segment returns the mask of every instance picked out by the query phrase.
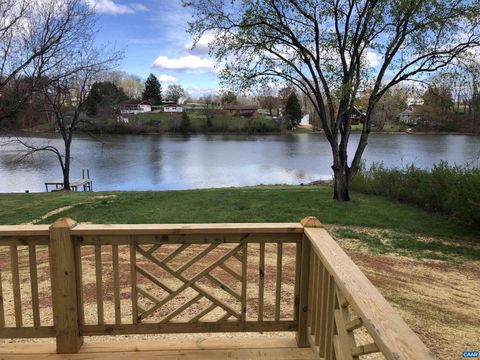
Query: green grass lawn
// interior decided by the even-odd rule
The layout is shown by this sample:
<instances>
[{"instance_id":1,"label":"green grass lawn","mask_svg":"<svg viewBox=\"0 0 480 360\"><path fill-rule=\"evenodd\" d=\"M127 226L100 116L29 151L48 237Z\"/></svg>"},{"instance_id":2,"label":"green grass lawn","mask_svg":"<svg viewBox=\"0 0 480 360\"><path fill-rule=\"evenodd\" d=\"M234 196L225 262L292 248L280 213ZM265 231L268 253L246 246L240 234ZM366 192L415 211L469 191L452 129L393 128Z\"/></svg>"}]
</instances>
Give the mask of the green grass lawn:
<instances>
[{"instance_id":1,"label":"green grass lawn","mask_svg":"<svg viewBox=\"0 0 480 360\"><path fill-rule=\"evenodd\" d=\"M52 210L67 206L74 206L42 220L41 223L51 223L58 217L68 216L80 222L105 223L208 223L231 222L295 222L309 215L317 216L323 223L332 224L387 229L428 236L455 238L477 239L480 233L468 228L446 216L428 212L414 206L376 196L353 193L353 201L346 203L340 203L331 199L332 189L328 186L270 186L174 191L71 193L61 193L1 194L0 224L18 224L32 221L40 218Z\"/></svg>"},{"instance_id":2,"label":"green grass lawn","mask_svg":"<svg viewBox=\"0 0 480 360\"><path fill-rule=\"evenodd\" d=\"M60 217L68 216L79 222L104 223L211 223L234 222L297 222L307 215L317 216L324 224L333 225L331 231L335 238L358 242L371 251L384 254L391 253L420 258L446 260L458 263L470 260L480 260L480 231L469 228L450 217L426 211L411 205L377 196L353 193L352 202L340 203L331 199L332 189L328 185L315 186L271 186L175 191L68 193L1 194L0 224L42 223L50 224Z\"/></svg>"}]
</instances>

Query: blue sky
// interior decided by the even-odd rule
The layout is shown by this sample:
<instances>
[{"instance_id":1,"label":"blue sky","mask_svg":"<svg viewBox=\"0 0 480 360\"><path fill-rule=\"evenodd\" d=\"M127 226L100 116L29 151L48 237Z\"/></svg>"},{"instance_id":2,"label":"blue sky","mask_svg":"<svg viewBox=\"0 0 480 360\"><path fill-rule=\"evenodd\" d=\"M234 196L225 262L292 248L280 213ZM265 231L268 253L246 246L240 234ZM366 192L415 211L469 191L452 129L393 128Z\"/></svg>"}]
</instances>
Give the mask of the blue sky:
<instances>
[{"instance_id":1,"label":"blue sky","mask_svg":"<svg viewBox=\"0 0 480 360\"><path fill-rule=\"evenodd\" d=\"M191 95L195 97L213 92L218 89L218 79L215 72L214 63L208 55L208 38L202 39L198 47L194 51L190 50L192 39L186 31L190 17L190 10L183 8L180 0L84 0L90 5L96 8L98 16L98 24L100 29L96 40L101 44L113 44L118 48L125 49L125 58L119 69L146 78L151 72L159 78L163 88L173 83L181 84Z\"/></svg>"}]
</instances>

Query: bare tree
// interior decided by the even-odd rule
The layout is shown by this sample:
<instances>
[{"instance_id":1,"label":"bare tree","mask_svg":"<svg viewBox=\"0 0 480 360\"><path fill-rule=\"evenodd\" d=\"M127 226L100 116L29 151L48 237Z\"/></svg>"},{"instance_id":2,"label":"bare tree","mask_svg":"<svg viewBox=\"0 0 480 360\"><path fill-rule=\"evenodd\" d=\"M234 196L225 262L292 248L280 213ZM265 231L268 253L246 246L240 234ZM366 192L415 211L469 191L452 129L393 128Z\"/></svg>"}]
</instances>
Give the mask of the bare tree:
<instances>
[{"instance_id":1,"label":"bare tree","mask_svg":"<svg viewBox=\"0 0 480 360\"><path fill-rule=\"evenodd\" d=\"M349 187L353 176L359 168L371 128L371 116L376 105L388 89L403 81L416 79L445 67L466 50L480 45L479 21L480 9L477 1L460 0L456 1L404 0L395 1L381 0L269 0L263 1L227 0L185 0L184 4L192 8L194 19L191 23L190 30L196 40L206 32L214 34L211 50L218 60L226 65L221 74L223 79L230 86L246 88L256 85L261 81L268 82L273 77L279 78L295 86L312 101L333 154L334 198L343 201L350 200ZM363 129L353 159L349 161L347 151L351 130L350 117L358 94L363 91L369 94Z\"/></svg>"},{"instance_id":2,"label":"bare tree","mask_svg":"<svg viewBox=\"0 0 480 360\"><path fill-rule=\"evenodd\" d=\"M117 51L106 52L97 48L93 45L95 31L93 19L94 14L81 3L75 3L79 8L74 12L79 16L86 18L75 23L82 26L75 30L76 40L69 48L57 48L56 52L50 55L55 61L55 67L50 68L43 78L42 84L39 88L45 100L45 111L53 114L56 128L60 134L63 141L63 149L49 143L41 144L34 144L26 140L17 138L16 141L20 142L25 148L23 158L30 156L37 152L46 151L55 155L61 167L63 175L63 188L70 191L71 144L82 120L85 102L89 92L94 82L102 77L100 76L114 67L123 54ZM89 28L84 28L82 24L89 24Z\"/></svg>"},{"instance_id":3,"label":"bare tree","mask_svg":"<svg viewBox=\"0 0 480 360\"><path fill-rule=\"evenodd\" d=\"M82 37L85 30L89 32L94 20L93 15L87 5L81 0L41 0L37 1L23 0L0 0L0 97L2 104L0 111L0 121L13 115L28 99L39 83L43 84L44 77L57 67L63 60L62 56L71 56L67 49L74 48L78 37ZM22 92L16 91L19 81L22 85Z\"/></svg>"},{"instance_id":4,"label":"bare tree","mask_svg":"<svg viewBox=\"0 0 480 360\"><path fill-rule=\"evenodd\" d=\"M279 102L274 89L271 85L267 84L260 87L257 93L257 98L259 103L261 107L268 110L270 116L274 116L274 110L278 110Z\"/></svg>"}]
</instances>

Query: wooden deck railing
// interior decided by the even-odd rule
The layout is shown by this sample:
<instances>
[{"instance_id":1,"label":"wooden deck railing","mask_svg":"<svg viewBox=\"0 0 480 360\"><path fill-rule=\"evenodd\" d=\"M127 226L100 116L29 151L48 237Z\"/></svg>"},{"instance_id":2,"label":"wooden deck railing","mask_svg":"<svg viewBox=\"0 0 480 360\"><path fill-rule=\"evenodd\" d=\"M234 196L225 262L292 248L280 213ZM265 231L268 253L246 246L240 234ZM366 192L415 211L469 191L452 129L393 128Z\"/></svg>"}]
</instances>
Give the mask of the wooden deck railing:
<instances>
[{"instance_id":1,"label":"wooden deck railing","mask_svg":"<svg viewBox=\"0 0 480 360\"><path fill-rule=\"evenodd\" d=\"M51 225L0 226L0 338L27 338L56 337L58 353L78 352L84 336L97 335L261 331L296 331L299 347L311 346L319 359L356 359L361 355L378 352L388 359L433 359L432 355L315 218L306 218L300 223L254 224L127 225L96 225L76 224L73 220L64 218Z\"/></svg>"}]
</instances>

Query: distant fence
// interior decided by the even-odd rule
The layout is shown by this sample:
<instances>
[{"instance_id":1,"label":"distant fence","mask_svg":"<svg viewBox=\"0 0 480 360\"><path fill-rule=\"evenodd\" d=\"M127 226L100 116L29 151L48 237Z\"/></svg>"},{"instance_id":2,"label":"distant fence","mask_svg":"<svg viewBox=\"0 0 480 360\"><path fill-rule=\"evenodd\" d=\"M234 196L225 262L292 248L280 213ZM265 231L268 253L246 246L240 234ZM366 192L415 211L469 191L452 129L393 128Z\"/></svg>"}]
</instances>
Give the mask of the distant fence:
<instances>
[{"instance_id":1,"label":"distant fence","mask_svg":"<svg viewBox=\"0 0 480 360\"><path fill-rule=\"evenodd\" d=\"M78 352L84 336L97 335L259 331L296 331L299 347L311 346L319 359L356 359L363 354L382 353L386 359L433 359L432 355L315 218L306 218L300 223L145 225L97 225L77 224L71 219L63 218L50 225L0 226L0 338L23 338L56 337L58 353Z\"/></svg>"}]
</instances>

